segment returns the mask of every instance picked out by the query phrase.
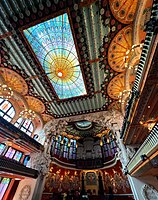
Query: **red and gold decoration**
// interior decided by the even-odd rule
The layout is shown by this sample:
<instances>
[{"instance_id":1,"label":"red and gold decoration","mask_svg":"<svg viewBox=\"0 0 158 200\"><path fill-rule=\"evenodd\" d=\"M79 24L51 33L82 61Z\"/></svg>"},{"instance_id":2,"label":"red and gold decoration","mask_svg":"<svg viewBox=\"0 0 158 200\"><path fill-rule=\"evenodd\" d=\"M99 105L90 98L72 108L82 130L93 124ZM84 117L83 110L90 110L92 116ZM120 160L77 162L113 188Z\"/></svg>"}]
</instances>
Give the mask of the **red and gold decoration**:
<instances>
[{"instance_id":1,"label":"red and gold decoration","mask_svg":"<svg viewBox=\"0 0 158 200\"><path fill-rule=\"evenodd\" d=\"M109 1L111 10L115 18L122 23L127 24L131 23L134 19L135 14L137 6L138 0L111 0Z\"/></svg>"},{"instance_id":2,"label":"red and gold decoration","mask_svg":"<svg viewBox=\"0 0 158 200\"><path fill-rule=\"evenodd\" d=\"M131 49L132 43L132 27L130 26L128 26L119 31L112 41L109 48L108 53L108 60L110 67L114 70L118 72L122 72L125 71L125 64L124 57L126 56L126 52L130 49Z\"/></svg>"},{"instance_id":3,"label":"red and gold decoration","mask_svg":"<svg viewBox=\"0 0 158 200\"><path fill-rule=\"evenodd\" d=\"M50 192L65 192L73 190L79 190L80 188L80 169L79 171L74 170L70 170L58 167L57 165L51 165L50 169L47 176L45 186L45 191Z\"/></svg>"},{"instance_id":4,"label":"red and gold decoration","mask_svg":"<svg viewBox=\"0 0 158 200\"><path fill-rule=\"evenodd\" d=\"M25 96L27 102L30 109L38 113L43 113L45 111L45 107L44 103L40 100L32 96Z\"/></svg>"}]
</instances>

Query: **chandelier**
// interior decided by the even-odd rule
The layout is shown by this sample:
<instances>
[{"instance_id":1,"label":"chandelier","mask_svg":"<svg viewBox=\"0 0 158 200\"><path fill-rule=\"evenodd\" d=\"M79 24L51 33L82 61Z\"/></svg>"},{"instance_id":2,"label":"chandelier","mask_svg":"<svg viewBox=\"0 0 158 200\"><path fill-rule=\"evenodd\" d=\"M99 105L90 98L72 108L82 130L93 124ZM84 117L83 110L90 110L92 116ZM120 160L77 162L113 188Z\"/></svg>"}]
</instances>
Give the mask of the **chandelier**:
<instances>
[{"instance_id":1,"label":"chandelier","mask_svg":"<svg viewBox=\"0 0 158 200\"><path fill-rule=\"evenodd\" d=\"M123 104L125 103L127 96L128 98L131 92L131 90L122 90L124 91L120 92L118 98L119 98L119 102Z\"/></svg>"},{"instance_id":2,"label":"chandelier","mask_svg":"<svg viewBox=\"0 0 158 200\"><path fill-rule=\"evenodd\" d=\"M149 131L151 131L155 125L158 120L158 118L154 119L146 120L145 122L144 115L142 119L139 123L145 127L147 127Z\"/></svg>"},{"instance_id":3,"label":"chandelier","mask_svg":"<svg viewBox=\"0 0 158 200\"><path fill-rule=\"evenodd\" d=\"M36 113L33 111L29 109L30 110L26 109L22 111L21 111L19 115L21 117L25 119L35 120L33 119L36 117Z\"/></svg>"},{"instance_id":4,"label":"chandelier","mask_svg":"<svg viewBox=\"0 0 158 200\"><path fill-rule=\"evenodd\" d=\"M133 52L137 49L135 48L139 48L142 49L143 45L143 43L139 44L136 44L131 47L131 48L126 51L126 54L124 58L125 63L125 67L131 69L134 67L132 66L131 66L128 64L130 60L130 57L131 59Z\"/></svg>"},{"instance_id":5,"label":"chandelier","mask_svg":"<svg viewBox=\"0 0 158 200\"><path fill-rule=\"evenodd\" d=\"M0 84L0 97L7 99L11 98L13 95L13 90L5 84Z\"/></svg>"}]
</instances>

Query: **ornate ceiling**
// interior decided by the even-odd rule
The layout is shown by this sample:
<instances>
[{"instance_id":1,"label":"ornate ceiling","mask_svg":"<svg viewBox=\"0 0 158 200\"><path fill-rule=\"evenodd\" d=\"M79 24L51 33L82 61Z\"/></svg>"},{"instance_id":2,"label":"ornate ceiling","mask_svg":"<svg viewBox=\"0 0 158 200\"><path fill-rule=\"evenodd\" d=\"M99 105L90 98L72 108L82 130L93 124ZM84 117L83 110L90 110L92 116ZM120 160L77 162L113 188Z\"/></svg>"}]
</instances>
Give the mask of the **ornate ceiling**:
<instances>
[{"instance_id":1,"label":"ornate ceiling","mask_svg":"<svg viewBox=\"0 0 158 200\"><path fill-rule=\"evenodd\" d=\"M48 121L49 119L65 117L107 110L113 108L119 110L120 108L119 99L118 95L126 89L125 79L126 73L126 66L131 60L134 54L131 50L133 44L134 18L137 6L139 6L138 0L110 0L82 1L76 0L60 1L56 0L52 1L48 0L43 1L35 0L2 0L0 3L0 22L1 54L1 75L7 84L24 98L28 104L29 108L42 115L44 122ZM63 14L68 13L70 24L80 66L86 91L83 95L71 98L71 95L66 98L59 98L58 92L55 87L51 82L50 78L47 73L43 68L41 62L24 35L23 30L28 30L29 28ZM132 78L128 77L129 83L133 82L133 73ZM59 72L70 74L70 71L66 71Z\"/></svg>"}]
</instances>

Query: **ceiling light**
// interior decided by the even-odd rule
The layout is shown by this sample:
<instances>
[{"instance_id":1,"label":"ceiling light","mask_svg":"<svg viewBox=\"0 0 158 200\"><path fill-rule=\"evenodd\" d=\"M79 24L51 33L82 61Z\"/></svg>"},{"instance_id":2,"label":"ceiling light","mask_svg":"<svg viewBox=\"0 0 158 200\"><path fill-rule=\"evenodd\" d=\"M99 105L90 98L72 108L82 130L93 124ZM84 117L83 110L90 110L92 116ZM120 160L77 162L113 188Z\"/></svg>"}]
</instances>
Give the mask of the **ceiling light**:
<instances>
[{"instance_id":1,"label":"ceiling light","mask_svg":"<svg viewBox=\"0 0 158 200\"><path fill-rule=\"evenodd\" d=\"M35 112L31 110L26 109L22 111L21 111L19 115L21 117L25 119L35 120L33 119L36 117L36 113Z\"/></svg>"},{"instance_id":2,"label":"ceiling light","mask_svg":"<svg viewBox=\"0 0 158 200\"><path fill-rule=\"evenodd\" d=\"M13 96L13 92L11 88L4 84L0 84L0 97L7 99L11 98Z\"/></svg>"}]
</instances>

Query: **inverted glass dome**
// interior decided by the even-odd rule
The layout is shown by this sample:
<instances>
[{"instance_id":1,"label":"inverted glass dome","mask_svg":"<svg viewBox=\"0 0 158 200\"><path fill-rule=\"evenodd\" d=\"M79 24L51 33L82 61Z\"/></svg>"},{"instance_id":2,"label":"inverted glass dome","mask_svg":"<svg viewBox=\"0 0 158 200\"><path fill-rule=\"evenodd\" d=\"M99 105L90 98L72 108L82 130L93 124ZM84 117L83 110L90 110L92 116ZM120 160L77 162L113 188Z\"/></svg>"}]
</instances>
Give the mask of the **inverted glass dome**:
<instances>
[{"instance_id":1,"label":"inverted glass dome","mask_svg":"<svg viewBox=\"0 0 158 200\"><path fill-rule=\"evenodd\" d=\"M48 77L55 91L59 98L59 99L63 99L75 97L87 94L82 74L80 66L76 48L73 37L69 20L67 12L57 17L44 22L38 24L27 29L23 31L24 34L27 39L40 63Z\"/></svg>"},{"instance_id":2,"label":"inverted glass dome","mask_svg":"<svg viewBox=\"0 0 158 200\"><path fill-rule=\"evenodd\" d=\"M92 124L92 122L84 120L85 121L80 121L75 123L76 127L79 129L85 130L91 128Z\"/></svg>"}]
</instances>

